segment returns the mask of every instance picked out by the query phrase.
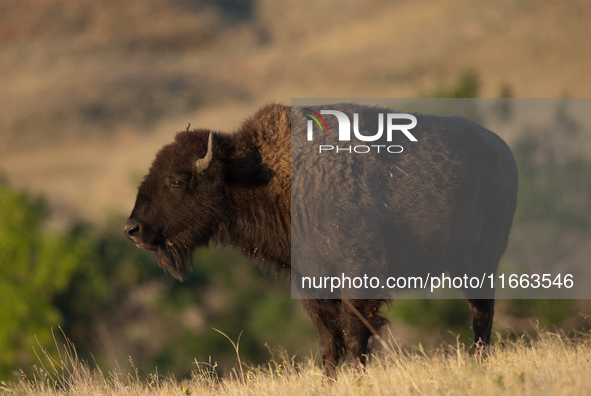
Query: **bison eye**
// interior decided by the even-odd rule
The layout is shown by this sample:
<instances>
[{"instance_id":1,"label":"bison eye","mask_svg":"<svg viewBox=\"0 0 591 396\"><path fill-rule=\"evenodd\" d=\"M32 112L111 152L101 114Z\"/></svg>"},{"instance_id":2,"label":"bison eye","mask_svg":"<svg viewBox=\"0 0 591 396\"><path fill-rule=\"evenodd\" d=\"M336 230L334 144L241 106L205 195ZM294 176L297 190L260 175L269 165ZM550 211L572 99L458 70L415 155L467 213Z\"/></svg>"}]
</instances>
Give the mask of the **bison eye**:
<instances>
[{"instance_id":1,"label":"bison eye","mask_svg":"<svg viewBox=\"0 0 591 396\"><path fill-rule=\"evenodd\" d=\"M185 189L190 179L190 174L182 173L178 173L176 174L166 175L164 178L164 182L169 188L174 189Z\"/></svg>"},{"instance_id":2,"label":"bison eye","mask_svg":"<svg viewBox=\"0 0 591 396\"><path fill-rule=\"evenodd\" d=\"M177 179L172 181L171 180L170 187L175 188L179 188L184 187L185 183L186 185L185 181Z\"/></svg>"}]
</instances>

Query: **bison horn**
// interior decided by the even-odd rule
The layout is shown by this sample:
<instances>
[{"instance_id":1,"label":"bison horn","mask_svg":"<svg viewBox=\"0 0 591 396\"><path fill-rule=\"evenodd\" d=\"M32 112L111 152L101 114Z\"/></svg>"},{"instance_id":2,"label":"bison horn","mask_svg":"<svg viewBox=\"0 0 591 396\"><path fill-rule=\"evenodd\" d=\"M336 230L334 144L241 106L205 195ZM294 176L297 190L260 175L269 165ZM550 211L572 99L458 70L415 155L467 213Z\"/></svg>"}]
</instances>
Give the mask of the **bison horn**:
<instances>
[{"instance_id":1,"label":"bison horn","mask_svg":"<svg viewBox=\"0 0 591 396\"><path fill-rule=\"evenodd\" d=\"M210 132L208 142L208 147L206 155L202 158L197 160L195 164L198 173L203 171L208 168L208 167L210 163L213 158L214 145L213 144L213 133Z\"/></svg>"}]
</instances>

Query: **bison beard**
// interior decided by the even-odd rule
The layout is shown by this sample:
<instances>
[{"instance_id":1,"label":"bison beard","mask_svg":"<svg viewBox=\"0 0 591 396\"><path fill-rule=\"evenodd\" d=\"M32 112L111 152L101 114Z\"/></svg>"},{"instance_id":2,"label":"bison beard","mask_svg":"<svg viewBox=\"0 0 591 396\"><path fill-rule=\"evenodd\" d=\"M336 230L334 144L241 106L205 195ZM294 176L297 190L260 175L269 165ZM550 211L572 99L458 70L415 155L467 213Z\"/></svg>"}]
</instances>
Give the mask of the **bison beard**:
<instances>
[{"instance_id":1,"label":"bison beard","mask_svg":"<svg viewBox=\"0 0 591 396\"><path fill-rule=\"evenodd\" d=\"M367 156L373 163L357 165L358 158L350 154L335 156L330 153L316 160L307 175L292 173L292 164L306 162L303 146L295 137L292 157L292 119L299 133L305 130L306 118L302 110L278 105L267 105L233 134L214 133L205 129L177 133L175 141L160 150L139 189L135 205L125 228L125 235L139 247L154 252L162 267L180 281L190 268L192 251L211 242L233 247L255 260L261 269L283 279L290 279L292 259L305 262L304 268L315 268L321 262L333 273L348 271L352 265L397 269L436 264L438 270L457 274L476 264L493 274L506 247L516 203L517 171L511 151L500 138L479 125L458 117L418 116L416 135L419 141L400 157ZM387 322L379 312L386 299L364 299L342 293L344 299L309 299L301 301L315 325L325 375L336 379L336 369L348 350L358 365L365 366L370 336ZM332 208L344 219L354 219L354 233L332 239L330 244L292 256L292 241L313 240L306 230L331 227ZM489 345L494 311L494 295L479 299L465 295L472 312L475 345L480 348ZM307 214L300 212L292 230L292 208L307 207L301 197L325 204L323 196L336 196L323 181L332 179L347 192L329 211L319 205ZM388 113L387 109L340 104L329 108L376 119L377 112ZM362 214L376 214L381 227L370 228L358 220ZM331 138L328 133L313 137L315 145ZM380 192L374 191L369 180L381 182ZM351 169L356 169L357 182L350 179ZM328 120L329 130L339 130L337 125ZM365 213L353 196L364 201ZM292 183L298 191L292 203ZM383 247L383 252L370 251L375 246Z\"/></svg>"},{"instance_id":2,"label":"bison beard","mask_svg":"<svg viewBox=\"0 0 591 396\"><path fill-rule=\"evenodd\" d=\"M192 262L192 255L193 249L184 248L179 247L173 243L169 245L168 240L165 244L156 248L155 253L157 260L165 271L178 280L182 281L189 270L190 270Z\"/></svg>"}]
</instances>

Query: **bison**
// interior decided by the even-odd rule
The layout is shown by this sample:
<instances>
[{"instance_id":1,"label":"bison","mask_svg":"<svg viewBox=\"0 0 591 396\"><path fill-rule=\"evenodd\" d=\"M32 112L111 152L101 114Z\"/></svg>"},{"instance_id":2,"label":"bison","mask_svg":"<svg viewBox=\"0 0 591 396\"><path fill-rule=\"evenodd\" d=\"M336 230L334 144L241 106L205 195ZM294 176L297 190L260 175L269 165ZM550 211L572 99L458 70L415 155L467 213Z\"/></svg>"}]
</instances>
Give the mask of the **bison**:
<instances>
[{"instance_id":1,"label":"bison","mask_svg":"<svg viewBox=\"0 0 591 396\"><path fill-rule=\"evenodd\" d=\"M511 150L498 136L481 126L463 118L416 115L418 122L412 133L418 141L410 143L403 134L392 136L389 144L404 146L404 153L385 155L339 153L315 154L316 147L305 141L306 109L270 104L260 110L234 133L229 134L200 129L178 133L174 142L161 148L139 188L135 205L124 229L126 236L140 248L154 252L161 266L173 276L182 280L190 268L193 251L212 242L232 246L253 259L262 270L282 279L291 279L292 259L299 260L298 271L322 267L328 271L348 271L360 264L388 275L412 268L422 270L433 268L455 274L494 273L506 247L516 205L517 169ZM369 338L387 322L378 311L387 299L383 294L370 299L343 290L334 298L318 298L303 294L303 304L315 325L325 376L336 379L336 369L347 350L362 367L366 362ZM477 348L486 348L490 341L494 310L494 290L483 298L464 294L473 314L474 342ZM364 114L368 120L388 109L339 103L329 108L343 112ZM328 130L336 129L336 118L326 116ZM329 134L317 135L320 144L328 142ZM359 129L378 128L373 120ZM342 227L336 232L334 216L339 217ZM372 221L358 220L371 215ZM331 242L322 239L331 234Z\"/></svg>"}]
</instances>

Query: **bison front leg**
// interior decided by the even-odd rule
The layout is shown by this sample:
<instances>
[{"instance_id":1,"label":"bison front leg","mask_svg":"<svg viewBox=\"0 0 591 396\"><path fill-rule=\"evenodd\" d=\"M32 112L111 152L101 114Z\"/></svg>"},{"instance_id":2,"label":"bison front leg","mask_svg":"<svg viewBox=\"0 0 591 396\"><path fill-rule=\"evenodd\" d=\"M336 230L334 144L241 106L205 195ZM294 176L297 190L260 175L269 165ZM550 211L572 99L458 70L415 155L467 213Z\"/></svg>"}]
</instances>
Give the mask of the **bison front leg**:
<instances>
[{"instance_id":1,"label":"bison front leg","mask_svg":"<svg viewBox=\"0 0 591 396\"><path fill-rule=\"evenodd\" d=\"M318 300L302 300L304 307L312 319L315 327L318 342L325 376L332 379L336 379L337 366L344 357L345 344L339 316L341 309L341 300Z\"/></svg>"},{"instance_id":2,"label":"bison front leg","mask_svg":"<svg viewBox=\"0 0 591 396\"><path fill-rule=\"evenodd\" d=\"M374 334L378 334L382 326L386 323L386 319L379 313L380 308L384 301L382 300L343 300L343 307L342 317L345 345L353 358L357 367L362 370L365 367L369 350L368 345L370 337Z\"/></svg>"}]
</instances>

